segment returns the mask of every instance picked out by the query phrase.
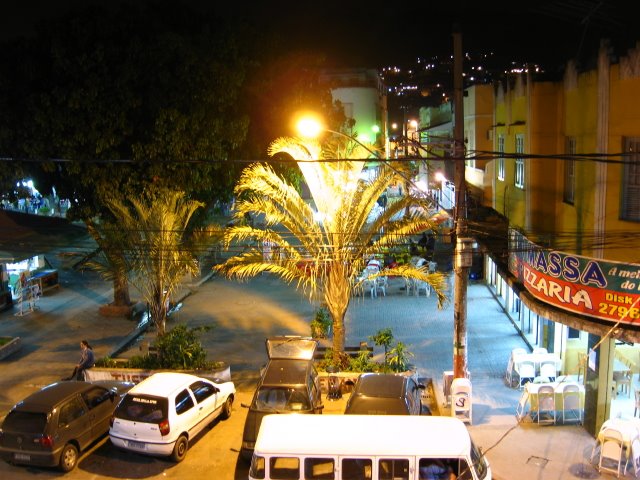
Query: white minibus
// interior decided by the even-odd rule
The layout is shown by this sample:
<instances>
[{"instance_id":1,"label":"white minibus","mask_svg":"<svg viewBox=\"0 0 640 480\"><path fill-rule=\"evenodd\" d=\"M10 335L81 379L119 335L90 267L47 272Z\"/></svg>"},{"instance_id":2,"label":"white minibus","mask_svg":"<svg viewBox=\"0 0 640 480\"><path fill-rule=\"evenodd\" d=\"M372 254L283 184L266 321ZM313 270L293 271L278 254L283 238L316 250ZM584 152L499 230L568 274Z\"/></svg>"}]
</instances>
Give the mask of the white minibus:
<instances>
[{"instance_id":1,"label":"white minibus","mask_svg":"<svg viewBox=\"0 0 640 480\"><path fill-rule=\"evenodd\" d=\"M272 415L264 416L258 435L249 473L249 480L429 480L433 479L456 480L491 480L491 472L488 461L474 445L463 422L455 417L396 415Z\"/></svg>"}]
</instances>

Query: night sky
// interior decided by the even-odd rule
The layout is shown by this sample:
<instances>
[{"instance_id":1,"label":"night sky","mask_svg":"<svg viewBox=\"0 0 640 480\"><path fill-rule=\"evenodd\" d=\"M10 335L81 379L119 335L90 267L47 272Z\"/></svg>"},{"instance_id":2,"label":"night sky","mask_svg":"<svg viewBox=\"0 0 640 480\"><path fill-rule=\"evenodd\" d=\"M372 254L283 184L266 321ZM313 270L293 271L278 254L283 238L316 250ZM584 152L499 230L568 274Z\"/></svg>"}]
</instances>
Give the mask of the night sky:
<instances>
[{"instance_id":1,"label":"night sky","mask_svg":"<svg viewBox=\"0 0 640 480\"><path fill-rule=\"evenodd\" d=\"M223 2L219 0L176 0L172 2L202 9L213 9L223 14L253 22L256 28L275 31L283 36L292 49L304 49L324 54L330 66L378 67L407 64L419 57L450 54L452 50L452 32L454 23L460 25L464 50L476 53L490 51L516 61L565 63L568 58L592 55L603 36L609 38L622 49L632 47L640 34L637 24L640 2L621 2L614 0L580 0L521 2L463 0L407 2L381 2L353 0L298 1L284 0L267 0L247 2ZM118 0L23 0L6 7L0 21L0 38L6 39L31 32L36 22L87 4L115 4ZM131 3L140 0L124 0Z\"/></svg>"}]
</instances>

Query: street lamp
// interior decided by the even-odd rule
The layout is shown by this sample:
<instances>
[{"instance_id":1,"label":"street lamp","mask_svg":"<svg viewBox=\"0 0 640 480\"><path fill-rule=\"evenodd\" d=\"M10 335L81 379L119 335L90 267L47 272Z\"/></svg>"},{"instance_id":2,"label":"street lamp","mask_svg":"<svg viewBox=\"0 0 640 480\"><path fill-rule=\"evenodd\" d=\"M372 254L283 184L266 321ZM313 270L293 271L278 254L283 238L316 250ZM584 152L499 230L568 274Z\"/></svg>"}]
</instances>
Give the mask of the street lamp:
<instances>
[{"instance_id":1,"label":"street lamp","mask_svg":"<svg viewBox=\"0 0 640 480\"><path fill-rule=\"evenodd\" d=\"M306 138L315 138L319 136L322 131L341 136L356 143L376 158L380 159L379 154L374 151L368 146L356 138L341 132L330 129L326 127L316 118L312 116L304 116L299 118L296 124L296 129L300 135ZM375 126L374 127L379 131L379 127Z\"/></svg>"}]
</instances>

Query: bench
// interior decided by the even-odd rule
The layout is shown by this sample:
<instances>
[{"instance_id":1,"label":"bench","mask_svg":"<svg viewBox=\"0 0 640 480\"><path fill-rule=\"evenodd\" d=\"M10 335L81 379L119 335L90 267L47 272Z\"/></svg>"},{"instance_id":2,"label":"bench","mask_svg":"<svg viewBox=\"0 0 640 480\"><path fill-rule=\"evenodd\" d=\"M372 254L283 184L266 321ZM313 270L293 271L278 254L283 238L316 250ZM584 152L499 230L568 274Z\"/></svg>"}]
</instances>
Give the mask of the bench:
<instances>
[{"instance_id":1,"label":"bench","mask_svg":"<svg viewBox=\"0 0 640 480\"><path fill-rule=\"evenodd\" d=\"M373 347L369 346L365 342L358 346L345 346L344 351L350 358L358 358L358 357L362 351L367 351L370 358L373 357ZM314 356L314 360L324 360L327 350L331 350L331 347L322 346L318 346L315 351Z\"/></svg>"}]
</instances>

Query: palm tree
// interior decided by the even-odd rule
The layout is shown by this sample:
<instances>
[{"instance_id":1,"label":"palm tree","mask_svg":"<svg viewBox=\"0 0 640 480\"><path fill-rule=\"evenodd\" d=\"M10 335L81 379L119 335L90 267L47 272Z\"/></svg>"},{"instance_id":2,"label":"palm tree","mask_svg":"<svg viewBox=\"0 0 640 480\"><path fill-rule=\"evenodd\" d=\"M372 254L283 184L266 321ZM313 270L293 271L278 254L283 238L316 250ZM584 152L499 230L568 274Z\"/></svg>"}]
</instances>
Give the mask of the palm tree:
<instances>
[{"instance_id":1,"label":"palm tree","mask_svg":"<svg viewBox=\"0 0 640 480\"><path fill-rule=\"evenodd\" d=\"M429 215L430 205L426 200L407 195L390 204L381 215L370 221L370 214L378 199L393 181L397 172L382 163L378 177L368 183L359 178L365 164L363 160L343 160L317 161L325 158L319 142L293 138L279 138L270 145L269 154L273 156L285 153L296 159L310 189L317 212L303 199L293 186L277 175L269 165L258 163L251 165L244 170L235 188L237 201L234 215L239 222L248 214L264 218L264 228L237 224L226 231L225 240L227 246L232 242L258 242L245 253L230 258L217 268L231 278L247 279L263 272L271 272L307 291L311 297L318 295L323 299L332 319L334 352L344 352L345 340L344 318L354 289L359 285L357 280L369 258L383 249L404 242L406 236L434 227ZM437 273L429 273L426 269L405 265L389 271L382 271L379 275L391 275L414 278L429 283L437 294L440 307L444 301L444 277ZM358 146L339 150L352 158L364 158L369 155ZM263 244L277 245L280 255L265 257L261 248ZM403 215L406 206L414 206L408 215Z\"/></svg>"},{"instance_id":2,"label":"palm tree","mask_svg":"<svg viewBox=\"0 0 640 480\"><path fill-rule=\"evenodd\" d=\"M130 274L130 283L139 290L149 307L149 312L159 336L164 335L169 300L187 274L195 275L199 273L197 254L204 236L212 237L212 232L201 231L188 235L188 224L194 212L204 204L200 202L186 199L183 192L166 192L146 202L130 198L128 202L114 200L107 203L108 207L118 220L118 224L124 238L121 246Z\"/></svg>"}]
</instances>

